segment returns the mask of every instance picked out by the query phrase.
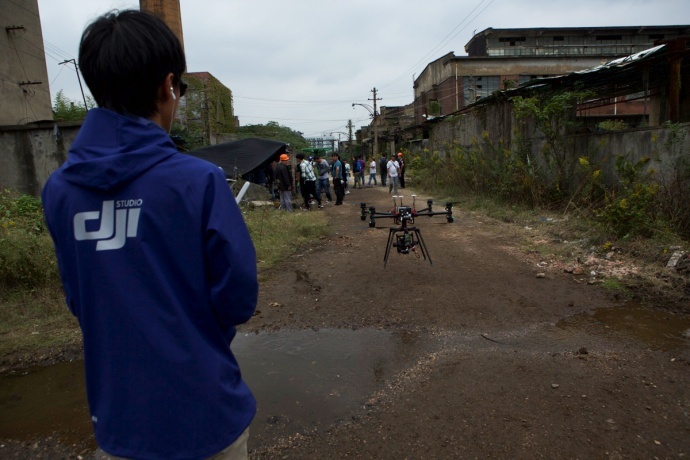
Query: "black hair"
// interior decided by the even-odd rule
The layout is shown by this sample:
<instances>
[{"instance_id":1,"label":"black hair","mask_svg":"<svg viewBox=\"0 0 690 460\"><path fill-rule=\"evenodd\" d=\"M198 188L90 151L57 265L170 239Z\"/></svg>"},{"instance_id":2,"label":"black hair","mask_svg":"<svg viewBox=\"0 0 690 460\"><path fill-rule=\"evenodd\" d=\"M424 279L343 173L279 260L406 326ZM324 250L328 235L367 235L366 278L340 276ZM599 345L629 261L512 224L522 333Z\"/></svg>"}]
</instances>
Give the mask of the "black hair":
<instances>
[{"instance_id":1,"label":"black hair","mask_svg":"<svg viewBox=\"0 0 690 460\"><path fill-rule=\"evenodd\" d=\"M298 159L304 159L305 157L304 153L300 153L302 152L298 153L297 152L296 157Z\"/></svg>"},{"instance_id":2,"label":"black hair","mask_svg":"<svg viewBox=\"0 0 690 460\"><path fill-rule=\"evenodd\" d=\"M148 118L157 112L158 89L169 73L173 74L173 83L179 86L181 76L187 66L182 46L178 38L162 20L154 15L136 10L112 11L99 17L86 28L81 39L79 51L79 65L85 81L98 105L119 113L135 115Z\"/></svg>"}]
</instances>

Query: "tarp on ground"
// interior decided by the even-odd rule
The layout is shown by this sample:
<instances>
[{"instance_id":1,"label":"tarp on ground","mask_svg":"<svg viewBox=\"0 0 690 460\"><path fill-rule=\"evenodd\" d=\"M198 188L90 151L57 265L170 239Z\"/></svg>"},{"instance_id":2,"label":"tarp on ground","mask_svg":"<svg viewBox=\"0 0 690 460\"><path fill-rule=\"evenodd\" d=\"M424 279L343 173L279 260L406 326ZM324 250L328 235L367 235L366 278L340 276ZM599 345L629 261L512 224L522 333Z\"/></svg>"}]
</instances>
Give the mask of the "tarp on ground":
<instances>
[{"instance_id":1,"label":"tarp on ground","mask_svg":"<svg viewBox=\"0 0 690 460\"><path fill-rule=\"evenodd\" d=\"M257 138L248 138L204 147L186 153L192 156L204 159L222 168L228 178L240 178L261 184L267 182L269 174L272 161L278 161L281 154L286 152L287 145L279 141Z\"/></svg>"}]
</instances>

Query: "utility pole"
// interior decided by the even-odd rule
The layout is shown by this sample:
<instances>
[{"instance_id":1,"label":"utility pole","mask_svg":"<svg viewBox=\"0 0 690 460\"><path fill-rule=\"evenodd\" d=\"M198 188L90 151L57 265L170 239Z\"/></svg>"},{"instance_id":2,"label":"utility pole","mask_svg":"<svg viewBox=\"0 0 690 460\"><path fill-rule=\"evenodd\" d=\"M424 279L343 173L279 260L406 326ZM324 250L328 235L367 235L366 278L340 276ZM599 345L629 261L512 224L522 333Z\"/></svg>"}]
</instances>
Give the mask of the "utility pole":
<instances>
[{"instance_id":1,"label":"utility pole","mask_svg":"<svg viewBox=\"0 0 690 460\"><path fill-rule=\"evenodd\" d=\"M81 81L79 74L79 69L77 64L76 59L70 59L59 63L60 66L69 62L73 63L75 67L75 71L77 75L79 84L83 99L84 103L84 107L85 111L88 111L88 108Z\"/></svg>"},{"instance_id":2,"label":"utility pole","mask_svg":"<svg viewBox=\"0 0 690 460\"><path fill-rule=\"evenodd\" d=\"M348 130L348 152L350 155L351 158L352 156L351 152L352 150L352 136L353 124L351 118L348 122L347 126Z\"/></svg>"},{"instance_id":3,"label":"utility pole","mask_svg":"<svg viewBox=\"0 0 690 460\"><path fill-rule=\"evenodd\" d=\"M374 138L373 157L377 158L378 154L378 125L377 116L376 101L382 99L377 97L377 90L375 87L371 90L373 93L373 99L368 99L373 101L373 114L374 134Z\"/></svg>"}]
</instances>

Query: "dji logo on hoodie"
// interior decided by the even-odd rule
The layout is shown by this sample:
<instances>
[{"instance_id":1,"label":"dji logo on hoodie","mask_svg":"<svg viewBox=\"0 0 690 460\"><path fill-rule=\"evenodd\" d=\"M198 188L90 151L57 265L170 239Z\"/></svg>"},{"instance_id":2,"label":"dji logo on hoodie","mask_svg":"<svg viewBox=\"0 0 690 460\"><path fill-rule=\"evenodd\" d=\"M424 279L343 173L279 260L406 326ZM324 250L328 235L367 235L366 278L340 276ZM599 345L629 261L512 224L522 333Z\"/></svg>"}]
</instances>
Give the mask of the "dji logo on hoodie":
<instances>
[{"instance_id":1,"label":"dji logo on hoodie","mask_svg":"<svg viewBox=\"0 0 690 460\"><path fill-rule=\"evenodd\" d=\"M136 237L141 207L143 203L143 199L132 199L134 200L103 201L102 211L93 211L78 213L74 216L73 222L75 239L79 241L90 240L99 240L96 246L96 251L115 250L124 247L127 237ZM98 230L88 232L86 222L100 219L100 226Z\"/></svg>"}]
</instances>

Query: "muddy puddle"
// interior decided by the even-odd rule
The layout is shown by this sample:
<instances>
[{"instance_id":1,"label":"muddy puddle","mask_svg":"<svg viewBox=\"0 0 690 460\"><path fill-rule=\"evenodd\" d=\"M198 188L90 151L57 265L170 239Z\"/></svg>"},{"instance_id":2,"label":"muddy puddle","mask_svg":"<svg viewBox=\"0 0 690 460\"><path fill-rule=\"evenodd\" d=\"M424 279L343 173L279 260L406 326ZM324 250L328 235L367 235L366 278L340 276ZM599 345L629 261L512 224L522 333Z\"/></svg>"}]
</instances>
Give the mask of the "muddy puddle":
<instances>
[{"instance_id":1,"label":"muddy puddle","mask_svg":"<svg viewBox=\"0 0 690 460\"><path fill-rule=\"evenodd\" d=\"M259 401L258 413L251 428L253 444L258 445L285 434L322 429L348 417L355 409L362 407L373 393L425 355L440 348L449 348L471 352L498 347L531 348L541 351L577 350L585 337L597 337L603 340L621 338L633 340L653 350L666 351L690 349L690 318L628 305L585 312L558 321L548 332L540 328L493 337L485 334L453 333L432 337L422 334L365 329L356 330L330 329L249 334L239 333L232 345L243 371L243 375ZM0 438L24 441L54 437L62 443L83 448L95 448L84 388L83 361L77 361L30 369L26 372L0 376Z\"/></svg>"},{"instance_id":2,"label":"muddy puddle","mask_svg":"<svg viewBox=\"0 0 690 460\"><path fill-rule=\"evenodd\" d=\"M417 356L427 348L429 340L412 333L395 333L369 329L355 330L284 331L273 333L247 334L239 333L233 343L233 350L240 364L245 379L259 402L258 412L252 430L256 432L280 426L298 430L321 428L340 420L357 405L362 405L385 381L413 363ZM85 395L83 361L32 368L23 373L3 376L0 380L0 439L28 440L54 437L67 444L95 448Z\"/></svg>"},{"instance_id":3,"label":"muddy puddle","mask_svg":"<svg viewBox=\"0 0 690 460\"><path fill-rule=\"evenodd\" d=\"M632 305L627 305L618 307L597 309L589 313L585 312L560 320L556 325L557 327L570 332L584 332L594 335L612 337L623 337L644 343L649 349L666 352L683 348L690 348L690 318L674 315L668 312L651 310Z\"/></svg>"}]
</instances>

